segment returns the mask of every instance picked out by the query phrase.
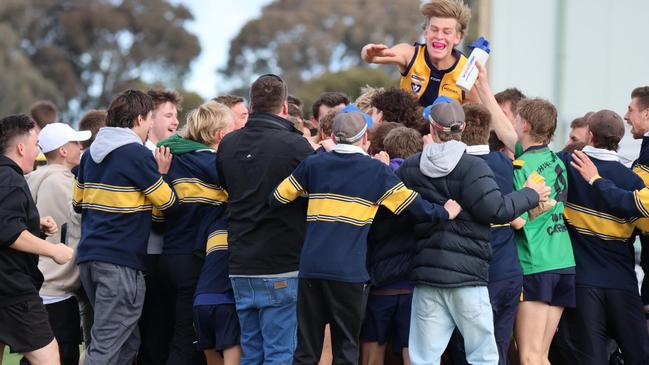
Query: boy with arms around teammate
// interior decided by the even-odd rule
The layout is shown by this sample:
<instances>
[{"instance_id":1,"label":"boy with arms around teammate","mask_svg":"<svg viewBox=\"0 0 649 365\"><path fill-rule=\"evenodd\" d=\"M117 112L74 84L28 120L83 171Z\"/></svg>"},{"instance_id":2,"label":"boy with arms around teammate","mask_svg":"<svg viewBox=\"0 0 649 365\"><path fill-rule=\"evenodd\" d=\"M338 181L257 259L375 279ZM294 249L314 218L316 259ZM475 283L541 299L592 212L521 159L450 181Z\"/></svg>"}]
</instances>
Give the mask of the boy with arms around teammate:
<instances>
[{"instance_id":1,"label":"boy with arms around teammate","mask_svg":"<svg viewBox=\"0 0 649 365\"><path fill-rule=\"evenodd\" d=\"M424 202L417 194L403 185L388 166L369 157L361 146L367 145L367 125L361 113L339 113L334 120L332 136L337 143L332 152L314 155L301 163L292 174L277 187L270 198L271 205L280 206L291 202L306 193L309 197L307 216L307 231L300 258L300 275L298 295L298 341L293 364L317 364L322 348L324 328L327 322L331 323L334 362L357 363L359 352L359 336L368 293L369 276L365 268L368 231L379 206L385 206L397 215L406 212L417 220L435 223L454 218L461 209L452 199L445 203L445 209L437 205Z\"/></svg>"}]
</instances>

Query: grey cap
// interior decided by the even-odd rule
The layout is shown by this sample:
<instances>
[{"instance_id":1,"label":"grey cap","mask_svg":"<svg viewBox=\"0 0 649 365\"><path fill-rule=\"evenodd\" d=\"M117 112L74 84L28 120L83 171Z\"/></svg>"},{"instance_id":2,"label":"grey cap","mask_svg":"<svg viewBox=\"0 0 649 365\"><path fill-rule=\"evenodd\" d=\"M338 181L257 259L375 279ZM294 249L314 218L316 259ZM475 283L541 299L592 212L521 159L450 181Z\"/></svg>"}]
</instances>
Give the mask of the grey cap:
<instances>
[{"instance_id":1,"label":"grey cap","mask_svg":"<svg viewBox=\"0 0 649 365\"><path fill-rule=\"evenodd\" d=\"M590 115L587 119L590 132L600 141L604 139L615 140L618 142L623 138L625 131L624 123L621 117L613 111L609 110L600 110Z\"/></svg>"},{"instance_id":2,"label":"grey cap","mask_svg":"<svg viewBox=\"0 0 649 365\"><path fill-rule=\"evenodd\" d=\"M347 113L339 113L335 116L332 127L332 132L337 143L346 143L351 144L360 140L367 130L367 124L362 113L356 112L349 112Z\"/></svg>"},{"instance_id":3,"label":"grey cap","mask_svg":"<svg viewBox=\"0 0 649 365\"><path fill-rule=\"evenodd\" d=\"M444 98L440 97L432 106L430 110L428 119L434 129L446 133L459 133L463 131L465 124L465 114L461 105L455 100L448 98Z\"/></svg>"}]
</instances>

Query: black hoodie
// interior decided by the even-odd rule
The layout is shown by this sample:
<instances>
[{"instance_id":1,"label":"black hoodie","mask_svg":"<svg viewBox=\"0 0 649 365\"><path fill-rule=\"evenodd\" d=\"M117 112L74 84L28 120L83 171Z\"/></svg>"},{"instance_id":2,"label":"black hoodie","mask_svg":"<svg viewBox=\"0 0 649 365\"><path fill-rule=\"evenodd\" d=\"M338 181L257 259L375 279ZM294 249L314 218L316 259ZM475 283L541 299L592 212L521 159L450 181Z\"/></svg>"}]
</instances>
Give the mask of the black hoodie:
<instances>
[{"instance_id":1,"label":"black hoodie","mask_svg":"<svg viewBox=\"0 0 649 365\"><path fill-rule=\"evenodd\" d=\"M3 155L0 155L0 303L0 307L15 304L32 298L39 299L38 293L44 279L38 268L38 256L14 250L10 247L25 229L36 236L40 236L40 218L36 207L21 169L15 162Z\"/></svg>"}]
</instances>

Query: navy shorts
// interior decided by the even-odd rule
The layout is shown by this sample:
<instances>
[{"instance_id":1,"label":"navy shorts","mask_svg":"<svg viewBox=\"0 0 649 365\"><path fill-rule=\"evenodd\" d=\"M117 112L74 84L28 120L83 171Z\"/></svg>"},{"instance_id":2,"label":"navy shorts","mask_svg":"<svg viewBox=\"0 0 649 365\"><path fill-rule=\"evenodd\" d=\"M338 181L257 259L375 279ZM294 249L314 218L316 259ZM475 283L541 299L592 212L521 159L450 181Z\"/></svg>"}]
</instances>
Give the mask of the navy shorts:
<instances>
[{"instance_id":1,"label":"navy shorts","mask_svg":"<svg viewBox=\"0 0 649 365\"><path fill-rule=\"evenodd\" d=\"M381 345L383 345L392 339L392 348L394 352L400 353L403 348L407 348L408 344L410 321L412 297L412 293L408 294L392 295L370 295L368 300L364 322L361 331L360 338L362 342L377 342Z\"/></svg>"},{"instance_id":2,"label":"navy shorts","mask_svg":"<svg viewBox=\"0 0 649 365\"><path fill-rule=\"evenodd\" d=\"M524 275L523 280L523 290L520 301L539 301L547 303L553 306L568 308L572 308L576 306L575 274L571 273L543 272L535 274Z\"/></svg>"},{"instance_id":3,"label":"navy shorts","mask_svg":"<svg viewBox=\"0 0 649 365\"><path fill-rule=\"evenodd\" d=\"M234 304L221 304L217 305L202 305L194 306L193 311L194 325L197 336L196 348L200 351L211 349L218 351L222 351L227 349L240 343L240 329L239 322Z\"/></svg>"}]
</instances>

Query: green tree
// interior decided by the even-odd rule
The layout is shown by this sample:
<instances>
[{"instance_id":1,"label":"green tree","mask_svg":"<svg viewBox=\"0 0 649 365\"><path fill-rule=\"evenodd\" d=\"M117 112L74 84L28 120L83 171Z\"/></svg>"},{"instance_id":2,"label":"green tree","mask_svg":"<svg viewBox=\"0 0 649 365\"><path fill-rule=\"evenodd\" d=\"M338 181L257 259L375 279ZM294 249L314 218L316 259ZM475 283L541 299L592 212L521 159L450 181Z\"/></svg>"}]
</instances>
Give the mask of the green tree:
<instances>
[{"instance_id":1,"label":"green tree","mask_svg":"<svg viewBox=\"0 0 649 365\"><path fill-rule=\"evenodd\" d=\"M223 76L240 88L247 87L256 75L270 72L281 74L293 89L300 88L302 82L326 72L332 73L361 65L360 52L363 45L371 42L393 44L404 42L411 43L417 40L420 34L423 17L419 11L419 0L358 0L336 1L306 0L277 0L263 8L260 18L249 21L231 42L227 65L219 71Z\"/></svg>"},{"instance_id":2,"label":"green tree","mask_svg":"<svg viewBox=\"0 0 649 365\"><path fill-rule=\"evenodd\" d=\"M3 90L0 93L0 107L1 115L14 114L26 111L34 100L43 99L49 99L61 103L62 99L58 93L57 89L54 83L43 76L40 72L23 53L19 50L19 38L7 23L0 23L0 51L0 70L5 70L0 73L0 84Z\"/></svg>"},{"instance_id":3,"label":"green tree","mask_svg":"<svg viewBox=\"0 0 649 365\"><path fill-rule=\"evenodd\" d=\"M355 67L347 70L331 73L327 72L303 83L301 87L296 91L296 95L302 99L307 107L304 111L306 115L310 115L310 109L308 108L322 93L330 91L339 91L347 94L351 100L355 100L359 96L361 87L368 85L375 87L388 87L395 86L398 82L397 76L393 74L389 74L381 68Z\"/></svg>"},{"instance_id":4,"label":"green tree","mask_svg":"<svg viewBox=\"0 0 649 365\"><path fill-rule=\"evenodd\" d=\"M116 1L96 0L1 0L0 5L0 24L7 25L0 29L0 41L4 41L6 33L12 35L11 47L0 47L0 60L13 57L14 61L5 68L11 73L22 68L24 73L31 75L31 96L50 95L51 85L55 85L57 100L60 104L70 101L79 110L106 106L114 94L136 80L159 83L167 87L179 86L188 72L190 63L200 52L199 40L184 27L193 17L189 10L168 0L120 0ZM5 113L7 109L3 107L0 112Z\"/></svg>"}]
</instances>

